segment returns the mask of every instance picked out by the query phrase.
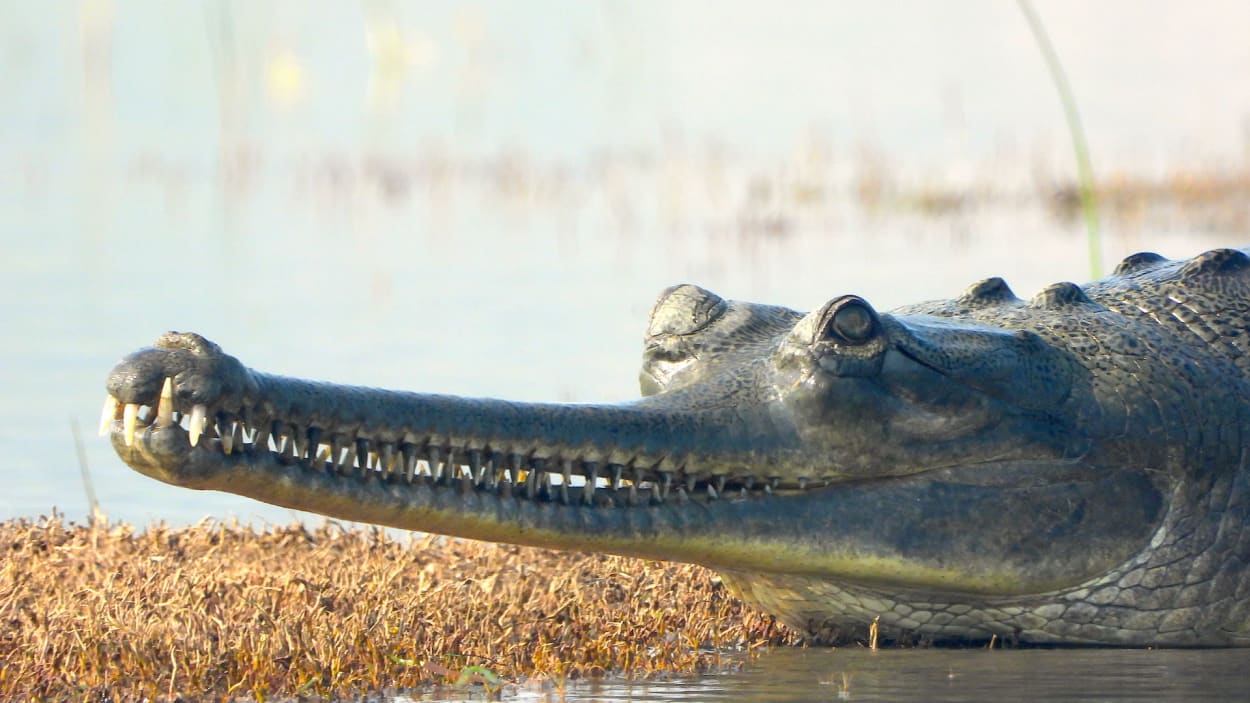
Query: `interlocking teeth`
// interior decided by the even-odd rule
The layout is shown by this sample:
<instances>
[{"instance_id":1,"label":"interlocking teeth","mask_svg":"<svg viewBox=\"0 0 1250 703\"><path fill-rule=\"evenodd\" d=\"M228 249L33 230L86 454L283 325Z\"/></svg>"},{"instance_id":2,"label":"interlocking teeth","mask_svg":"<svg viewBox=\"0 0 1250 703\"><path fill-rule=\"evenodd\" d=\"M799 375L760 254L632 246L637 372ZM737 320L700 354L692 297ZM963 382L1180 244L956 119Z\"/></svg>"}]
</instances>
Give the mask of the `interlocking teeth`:
<instances>
[{"instance_id":1,"label":"interlocking teeth","mask_svg":"<svg viewBox=\"0 0 1250 703\"><path fill-rule=\"evenodd\" d=\"M757 481L747 476L727 486L726 475L712 475L701 481L681 468L674 471L656 467L648 471L632 466L580 458L545 458L471 447L430 444L430 438L418 443L385 441L376 437L343 435L318 427L265 418L253 422L251 405L241 407L241 416L225 410L214 410L214 425L208 425L208 405L197 403L177 417L171 377L165 378L158 400L140 418L141 404L123 403L111 395L106 397L100 416L100 436L108 436L120 414L125 445L133 447L139 427L171 427L185 419L191 447L196 447L206 432L219 440L222 454L269 452L306 465L327 466L332 473L364 478L379 475L386 481L401 476L406 481L458 487L464 493L485 489L505 498L522 495L531 500L543 499L567 504L635 506L643 500L658 504L673 498L680 502L692 501L705 492L708 500L724 498L727 489L736 489L743 499L757 489ZM780 488L781 478L772 476L763 483L762 491L768 495ZM797 479L801 490L813 482L807 477ZM424 458L418 446L426 445ZM570 493L580 487L580 495ZM600 489L609 491L601 498ZM601 479L601 472L611 475Z\"/></svg>"},{"instance_id":2,"label":"interlocking teeth","mask_svg":"<svg viewBox=\"0 0 1250 703\"><path fill-rule=\"evenodd\" d=\"M190 416L189 433L189 441L191 446L196 446L203 431L207 413L207 407L203 404L198 404L193 406Z\"/></svg>"},{"instance_id":3,"label":"interlocking teeth","mask_svg":"<svg viewBox=\"0 0 1250 703\"><path fill-rule=\"evenodd\" d=\"M137 418L139 408L138 404L130 403L126 403L123 412L124 441L126 446L133 446L136 428Z\"/></svg>"},{"instance_id":4,"label":"interlocking teeth","mask_svg":"<svg viewBox=\"0 0 1250 703\"><path fill-rule=\"evenodd\" d=\"M113 397L107 394L101 415L99 430L99 436L104 437L108 434L116 415L120 403Z\"/></svg>"}]
</instances>

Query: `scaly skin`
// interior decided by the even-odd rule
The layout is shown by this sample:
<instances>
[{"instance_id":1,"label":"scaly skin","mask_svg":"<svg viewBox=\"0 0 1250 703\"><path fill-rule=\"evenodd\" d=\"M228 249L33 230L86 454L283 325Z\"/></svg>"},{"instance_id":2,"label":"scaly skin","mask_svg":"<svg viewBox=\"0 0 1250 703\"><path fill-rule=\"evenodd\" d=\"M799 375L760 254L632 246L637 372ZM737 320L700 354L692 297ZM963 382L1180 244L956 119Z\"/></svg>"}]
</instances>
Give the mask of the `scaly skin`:
<instances>
[{"instance_id":1,"label":"scaly skin","mask_svg":"<svg viewBox=\"0 0 1250 703\"><path fill-rule=\"evenodd\" d=\"M859 297L842 295L806 316L784 308L728 301L689 284L666 290L651 313L638 401L609 405L525 404L350 387L279 377L250 370L198 335L172 333L126 358L110 373L103 425L121 459L138 471L174 485L227 491L330 516L479 539L696 562L718 569L743 597L824 643L856 637L875 619L886 637L1147 646L1245 646L1250 640L1250 255L1225 248L1179 262L1144 253L1127 258L1110 278L1086 285L1055 284L1024 303L998 278L977 283L958 299L919 304L880 315Z\"/></svg>"}]
</instances>

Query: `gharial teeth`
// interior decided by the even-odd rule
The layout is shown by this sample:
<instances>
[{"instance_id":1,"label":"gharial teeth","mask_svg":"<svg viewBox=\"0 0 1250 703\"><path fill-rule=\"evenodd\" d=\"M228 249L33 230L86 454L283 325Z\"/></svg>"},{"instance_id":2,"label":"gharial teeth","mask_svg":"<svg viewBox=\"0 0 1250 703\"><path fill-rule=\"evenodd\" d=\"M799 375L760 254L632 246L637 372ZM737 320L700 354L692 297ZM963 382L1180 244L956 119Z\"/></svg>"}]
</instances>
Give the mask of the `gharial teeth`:
<instances>
[{"instance_id":1,"label":"gharial teeth","mask_svg":"<svg viewBox=\"0 0 1250 703\"><path fill-rule=\"evenodd\" d=\"M119 401L110 395L107 395L103 408L99 428L99 435L102 437L106 436L111 428L113 420L115 419L117 410L119 405Z\"/></svg>"},{"instance_id":2,"label":"gharial teeth","mask_svg":"<svg viewBox=\"0 0 1250 703\"><path fill-rule=\"evenodd\" d=\"M224 432L220 433L220 439L223 453L227 455L231 455L234 444L234 422L229 423L224 423Z\"/></svg>"},{"instance_id":3,"label":"gharial teeth","mask_svg":"<svg viewBox=\"0 0 1250 703\"><path fill-rule=\"evenodd\" d=\"M192 447L196 446L203 431L207 412L206 404L197 404L192 407L189 426L189 440Z\"/></svg>"},{"instance_id":4,"label":"gharial teeth","mask_svg":"<svg viewBox=\"0 0 1250 703\"><path fill-rule=\"evenodd\" d=\"M597 462L586 462L587 468L587 476L583 491L583 503L587 505L593 505L594 501L596 485L599 478L599 470Z\"/></svg>"},{"instance_id":5,"label":"gharial teeth","mask_svg":"<svg viewBox=\"0 0 1250 703\"><path fill-rule=\"evenodd\" d=\"M139 408L138 404L131 403L127 403L124 408L123 415L124 439L126 446L133 446L136 428L137 417Z\"/></svg>"},{"instance_id":6,"label":"gharial teeth","mask_svg":"<svg viewBox=\"0 0 1250 703\"><path fill-rule=\"evenodd\" d=\"M162 389L158 403L156 424L160 427L170 427L173 423L173 409L172 378L166 377Z\"/></svg>"}]
</instances>

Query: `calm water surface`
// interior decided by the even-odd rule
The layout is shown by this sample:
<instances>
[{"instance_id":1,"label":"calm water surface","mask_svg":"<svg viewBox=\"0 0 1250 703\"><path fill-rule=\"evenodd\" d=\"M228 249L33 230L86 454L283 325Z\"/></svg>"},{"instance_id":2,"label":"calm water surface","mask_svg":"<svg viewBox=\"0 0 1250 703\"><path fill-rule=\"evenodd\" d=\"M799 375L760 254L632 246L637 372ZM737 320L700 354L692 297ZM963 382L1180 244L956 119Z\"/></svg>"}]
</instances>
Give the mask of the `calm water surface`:
<instances>
[{"instance_id":1,"label":"calm water surface","mask_svg":"<svg viewBox=\"0 0 1250 703\"><path fill-rule=\"evenodd\" d=\"M505 4L276 3L158 4L83 2L0 7L0 390L0 450L5 458L0 518L35 517L55 508L78 520L89 510L71 428L78 425L95 495L112 520L187 524L208 516L283 523L300 515L236 497L174 489L134 474L94 435L106 373L121 356L171 329L199 331L257 369L349 383L528 400L610 401L634 397L642 331L649 306L662 287L690 280L726 296L810 309L841 293L857 292L882 309L924 298L950 297L981 277L1004 276L1022 298L1053 281L1088 279L1091 261L1079 223L1052 207L1072 168L1061 114L1026 28L1010 3L806 5L794 16L752 3L550 3L540 12ZM1081 99L1097 167L1136 179L1183 171L1244 173L1249 163L1250 11L1244 3L1169 4L1054 2L1044 9ZM661 683L574 685L569 700L1245 700L1249 655L1244 652L813 650L769 652L740 673ZM1149 204L1103 219L1105 268L1137 249L1187 257L1210 247L1246 244L1250 198L1228 205L1178 214ZM1203 36L1200 49L1173 38Z\"/></svg>"},{"instance_id":2,"label":"calm water surface","mask_svg":"<svg viewBox=\"0 0 1250 703\"><path fill-rule=\"evenodd\" d=\"M995 650L908 649L887 650L794 648L768 652L738 673L661 682L576 684L568 687L562 700L595 703L682 701L788 703L815 701L1053 701L1243 701L1250 697L1250 679L1244 670L1250 659L1243 651L1042 650ZM506 691L504 700L561 700L557 693L522 689ZM455 696L428 695L427 700L458 700Z\"/></svg>"}]
</instances>

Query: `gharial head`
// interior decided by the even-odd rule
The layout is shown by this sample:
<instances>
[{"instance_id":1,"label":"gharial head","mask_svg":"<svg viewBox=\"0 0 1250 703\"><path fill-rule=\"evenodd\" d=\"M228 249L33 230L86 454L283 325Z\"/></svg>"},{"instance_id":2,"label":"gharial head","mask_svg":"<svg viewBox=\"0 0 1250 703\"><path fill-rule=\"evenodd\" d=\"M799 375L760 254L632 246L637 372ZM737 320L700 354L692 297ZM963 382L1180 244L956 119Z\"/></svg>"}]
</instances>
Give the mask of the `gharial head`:
<instances>
[{"instance_id":1,"label":"gharial head","mask_svg":"<svg viewBox=\"0 0 1250 703\"><path fill-rule=\"evenodd\" d=\"M124 359L110 374L104 423L120 456L134 469L173 484L241 493L264 501L350 519L482 539L696 562L736 574L785 575L917 594L1009 598L1074 586L1108 572L1142 549L1166 511L1167 481L1106 449L1126 434L1097 390L1096 374L1053 334L1054 326L1097 317L1099 308L1040 317L992 280L955 307L970 314L952 316L950 306L879 313L858 295L839 296L806 315L779 307L729 301L690 284L667 289L654 306L646 334L640 400L615 404L540 404L398 392L302 381L252 371L198 335L172 333ZM998 312L981 322L973 308L992 300ZM779 606L773 609L794 621L809 617Z\"/></svg>"}]
</instances>

